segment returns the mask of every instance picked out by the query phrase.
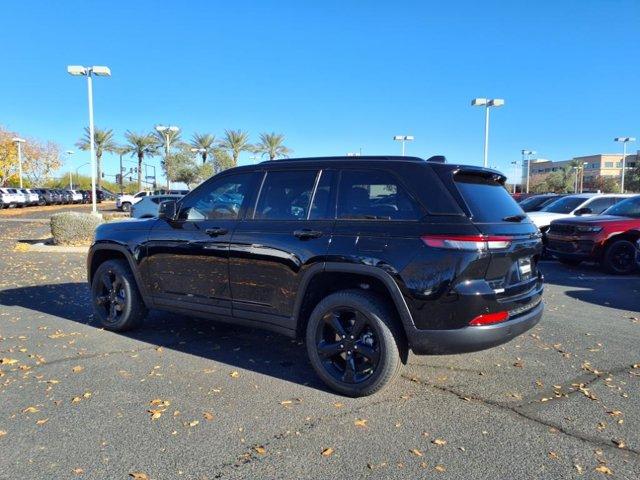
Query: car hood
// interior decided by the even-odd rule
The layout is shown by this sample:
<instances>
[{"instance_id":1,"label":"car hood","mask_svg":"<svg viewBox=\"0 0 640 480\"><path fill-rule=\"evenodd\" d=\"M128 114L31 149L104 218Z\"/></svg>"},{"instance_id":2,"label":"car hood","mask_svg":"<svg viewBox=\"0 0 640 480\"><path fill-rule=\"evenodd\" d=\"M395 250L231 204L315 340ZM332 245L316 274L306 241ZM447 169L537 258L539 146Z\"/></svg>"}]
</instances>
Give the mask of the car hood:
<instances>
[{"instance_id":1,"label":"car hood","mask_svg":"<svg viewBox=\"0 0 640 480\"><path fill-rule=\"evenodd\" d=\"M569 214L557 213L539 211L537 212L531 212L527 214L533 223L539 228L545 227L550 225L551 221L559 219L568 218L573 218L573 215Z\"/></svg>"}]
</instances>

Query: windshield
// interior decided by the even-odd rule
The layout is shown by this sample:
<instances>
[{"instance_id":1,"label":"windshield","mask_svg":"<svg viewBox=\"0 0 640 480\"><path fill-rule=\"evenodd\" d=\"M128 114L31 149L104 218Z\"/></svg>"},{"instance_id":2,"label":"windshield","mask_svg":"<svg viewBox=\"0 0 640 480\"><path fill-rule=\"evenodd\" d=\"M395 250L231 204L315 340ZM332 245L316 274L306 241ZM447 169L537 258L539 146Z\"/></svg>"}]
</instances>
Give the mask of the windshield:
<instances>
[{"instance_id":1,"label":"windshield","mask_svg":"<svg viewBox=\"0 0 640 480\"><path fill-rule=\"evenodd\" d=\"M524 216L524 213L518 204L509 194L502 184L497 181L492 177L487 177L483 175L464 173L457 173L454 177L455 183L460 193L471 211L474 221L481 222L503 222L505 218L516 216Z\"/></svg>"},{"instance_id":2,"label":"windshield","mask_svg":"<svg viewBox=\"0 0 640 480\"><path fill-rule=\"evenodd\" d=\"M633 218L640 218L640 196L636 197L633 197L626 200L622 201L615 205L609 208L602 213L604 215L611 215L628 217Z\"/></svg>"},{"instance_id":3,"label":"windshield","mask_svg":"<svg viewBox=\"0 0 640 480\"><path fill-rule=\"evenodd\" d=\"M557 197L541 196L533 196L535 197L530 197L526 199L519 203L520 207L526 212L531 211L538 208L542 205L557 200Z\"/></svg>"},{"instance_id":4,"label":"windshield","mask_svg":"<svg viewBox=\"0 0 640 480\"><path fill-rule=\"evenodd\" d=\"M543 208L541 211L545 212L556 213L562 213L566 214L570 213L580 205L588 199L584 197L564 197L552 203Z\"/></svg>"}]
</instances>

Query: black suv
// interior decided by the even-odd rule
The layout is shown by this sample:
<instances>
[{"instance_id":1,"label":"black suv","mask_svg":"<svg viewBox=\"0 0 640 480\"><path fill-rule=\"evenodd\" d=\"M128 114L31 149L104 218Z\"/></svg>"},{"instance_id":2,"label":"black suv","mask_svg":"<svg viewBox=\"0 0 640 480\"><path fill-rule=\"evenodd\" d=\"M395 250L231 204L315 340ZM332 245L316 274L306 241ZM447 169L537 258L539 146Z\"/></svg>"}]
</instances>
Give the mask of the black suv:
<instances>
[{"instance_id":1,"label":"black suv","mask_svg":"<svg viewBox=\"0 0 640 480\"><path fill-rule=\"evenodd\" d=\"M305 339L310 360L318 375L332 388L346 395L359 396L374 393L397 375L410 350L417 354L439 354L475 351L501 344L533 327L542 316L542 277L537 268L542 243L539 233L504 187L505 177L497 171L470 166L445 164L440 156L427 161L410 157L340 157L277 160L227 170L209 179L179 201L162 202L160 218L102 224L88 255L88 274L95 313L105 327L119 332L137 326L152 308L258 327Z\"/></svg>"}]
</instances>

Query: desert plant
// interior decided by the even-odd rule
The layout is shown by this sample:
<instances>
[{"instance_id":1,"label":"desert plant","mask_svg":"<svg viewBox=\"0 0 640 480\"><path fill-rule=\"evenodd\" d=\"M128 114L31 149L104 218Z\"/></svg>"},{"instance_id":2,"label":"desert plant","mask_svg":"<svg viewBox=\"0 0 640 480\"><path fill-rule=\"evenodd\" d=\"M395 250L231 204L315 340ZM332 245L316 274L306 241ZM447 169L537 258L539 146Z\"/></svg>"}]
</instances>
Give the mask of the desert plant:
<instances>
[{"instance_id":1,"label":"desert plant","mask_svg":"<svg viewBox=\"0 0 640 480\"><path fill-rule=\"evenodd\" d=\"M102 176L101 159L104 152L113 152L117 149L117 145L113 137L113 130L109 129L101 129L96 127L94 130L94 142L96 162L97 171L97 175L96 179L97 183L97 188L101 188L101 180ZM85 126L85 135L76 144L77 147L85 151L90 150L90 137L89 128Z\"/></svg>"},{"instance_id":2,"label":"desert plant","mask_svg":"<svg viewBox=\"0 0 640 480\"><path fill-rule=\"evenodd\" d=\"M270 160L274 160L277 158L282 157L287 158L292 152L292 150L284 145L284 135L273 132L271 133L262 133L260 136L260 142L255 147L256 153L260 153L264 156L268 156Z\"/></svg>"},{"instance_id":3,"label":"desert plant","mask_svg":"<svg viewBox=\"0 0 640 480\"><path fill-rule=\"evenodd\" d=\"M100 225L103 221L100 216L91 214L75 212L61 212L51 216L50 222L51 232L53 239L53 243L57 245L89 245L93 240L96 227Z\"/></svg>"},{"instance_id":4,"label":"desert plant","mask_svg":"<svg viewBox=\"0 0 640 480\"><path fill-rule=\"evenodd\" d=\"M254 147L249 142L249 138L248 133L241 130L225 130L225 134L224 138L220 144L220 147L226 150L232 155L233 167L237 166L239 154L243 151L253 151Z\"/></svg>"}]
</instances>

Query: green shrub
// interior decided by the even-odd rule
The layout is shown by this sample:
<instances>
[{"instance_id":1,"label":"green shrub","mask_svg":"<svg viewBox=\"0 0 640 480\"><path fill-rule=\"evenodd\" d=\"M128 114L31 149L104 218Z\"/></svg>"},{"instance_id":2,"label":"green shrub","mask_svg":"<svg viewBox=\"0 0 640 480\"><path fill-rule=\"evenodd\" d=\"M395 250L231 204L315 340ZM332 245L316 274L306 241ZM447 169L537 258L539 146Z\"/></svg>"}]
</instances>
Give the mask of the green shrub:
<instances>
[{"instance_id":1,"label":"green shrub","mask_svg":"<svg viewBox=\"0 0 640 480\"><path fill-rule=\"evenodd\" d=\"M90 214L74 212L63 212L52 215L50 220L51 232L53 239L53 243L57 245L89 245L93 240L96 227L103 222L101 216Z\"/></svg>"}]
</instances>

